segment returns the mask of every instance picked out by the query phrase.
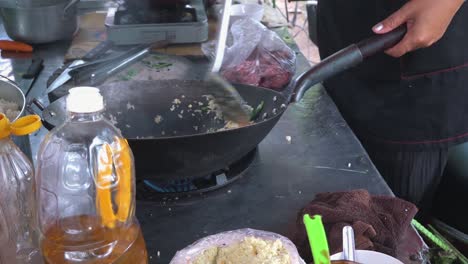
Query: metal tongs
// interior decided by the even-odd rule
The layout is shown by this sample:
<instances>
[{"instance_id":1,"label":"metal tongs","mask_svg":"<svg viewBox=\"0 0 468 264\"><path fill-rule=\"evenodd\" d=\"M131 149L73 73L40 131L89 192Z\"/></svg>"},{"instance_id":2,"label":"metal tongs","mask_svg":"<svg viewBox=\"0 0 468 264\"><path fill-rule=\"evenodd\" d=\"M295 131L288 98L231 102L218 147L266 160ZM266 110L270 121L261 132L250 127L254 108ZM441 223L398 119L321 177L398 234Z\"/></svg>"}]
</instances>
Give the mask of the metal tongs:
<instances>
[{"instance_id":1,"label":"metal tongs","mask_svg":"<svg viewBox=\"0 0 468 264\"><path fill-rule=\"evenodd\" d=\"M46 92L49 93L61 86L73 78L77 85L89 85L96 86L101 84L108 78L123 69L145 57L151 50L167 46L170 42L166 40L148 44L142 44L132 48L129 50L116 55L111 55L105 58L82 61L84 60L77 60L67 67L62 73L48 88Z\"/></svg>"},{"instance_id":2,"label":"metal tongs","mask_svg":"<svg viewBox=\"0 0 468 264\"><path fill-rule=\"evenodd\" d=\"M136 62L142 59L154 49L162 48L166 46L171 42L164 40L153 43L138 45L138 46L119 56L112 58L111 62L105 61L102 67L89 67L96 65L103 64L102 62L97 61L88 63L88 67L92 68L89 72L88 70L84 71L82 70L77 74L76 83L82 85L87 85L96 86L100 85L106 81L106 79L110 77L131 65ZM81 68L76 68L72 70L72 73L79 70Z\"/></svg>"},{"instance_id":3,"label":"metal tongs","mask_svg":"<svg viewBox=\"0 0 468 264\"><path fill-rule=\"evenodd\" d=\"M70 73L73 67L86 64L91 61L95 61L97 59L101 58L107 51L113 47L113 43L109 41L102 42L90 51L84 55L81 59L77 59L70 63L53 81L47 88L46 93L49 93L60 87L72 79L72 75Z\"/></svg>"}]
</instances>

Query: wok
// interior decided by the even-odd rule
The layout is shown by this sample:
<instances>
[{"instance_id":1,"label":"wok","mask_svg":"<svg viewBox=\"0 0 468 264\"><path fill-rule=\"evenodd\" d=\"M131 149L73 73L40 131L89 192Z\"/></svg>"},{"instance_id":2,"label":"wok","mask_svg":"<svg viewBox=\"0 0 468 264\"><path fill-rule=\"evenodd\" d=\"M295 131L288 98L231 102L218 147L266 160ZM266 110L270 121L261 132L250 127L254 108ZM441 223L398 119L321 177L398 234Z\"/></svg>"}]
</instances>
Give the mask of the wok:
<instances>
[{"instance_id":1,"label":"wok","mask_svg":"<svg viewBox=\"0 0 468 264\"><path fill-rule=\"evenodd\" d=\"M255 123L245 127L221 131L216 130L223 127L223 122L215 118L215 113L202 109L210 101L205 98L208 90L205 82L192 80L138 81L114 83L99 87L106 101L106 115L122 132L128 139L135 156L137 179L172 179L205 176L222 169L235 162L254 149L267 135L278 121L289 103L299 101L307 89L320 82L361 62L366 58L395 45L406 34L406 26L384 35L375 36L348 47L327 58L300 76L282 93L259 87L244 85L235 85L241 95L250 106L255 107L263 101L264 106ZM44 124L49 129L63 123L65 119L65 96L45 107L42 113Z\"/></svg>"},{"instance_id":2,"label":"wok","mask_svg":"<svg viewBox=\"0 0 468 264\"><path fill-rule=\"evenodd\" d=\"M106 102L106 111L104 115L120 129L122 133L128 140L135 157L135 162L138 179L184 178L205 176L222 169L240 159L258 145L278 121L285 108L286 97L279 93L271 90L244 85L235 85L240 94L249 105L255 108L263 101L264 105L257 122L252 126L222 131L215 131L224 127L224 121L216 119L216 112L207 109L210 100L207 96L209 90L203 81L189 80L160 80L158 81L134 81L113 83L99 87ZM66 99L62 97L52 103L42 111L42 115L45 127L49 129L64 123L66 115Z\"/></svg>"}]
</instances>

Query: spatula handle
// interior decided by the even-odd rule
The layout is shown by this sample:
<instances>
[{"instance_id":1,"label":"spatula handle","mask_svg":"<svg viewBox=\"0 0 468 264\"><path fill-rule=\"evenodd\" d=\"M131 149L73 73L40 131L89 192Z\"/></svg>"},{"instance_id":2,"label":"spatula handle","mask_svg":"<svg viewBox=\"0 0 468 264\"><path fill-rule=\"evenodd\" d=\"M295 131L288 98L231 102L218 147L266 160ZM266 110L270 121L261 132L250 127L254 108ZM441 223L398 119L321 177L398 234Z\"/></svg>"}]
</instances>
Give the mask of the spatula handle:
<instances>
[{"instance_id":1,"label":"spatula handle","mask_svg":"<svg viewBox=\"0 0 468 264\"><path fill-rule=\"evenodd\" d=\"M216 49L215 58L212 68L212 72L216 73L220 71L224 57L226 47L226 43L228 34L229 24L231 12L232 0L225 0L223 11L223 15L222 17L221 24L219 32L218 41Z\"/></svg>"}]
</instances>

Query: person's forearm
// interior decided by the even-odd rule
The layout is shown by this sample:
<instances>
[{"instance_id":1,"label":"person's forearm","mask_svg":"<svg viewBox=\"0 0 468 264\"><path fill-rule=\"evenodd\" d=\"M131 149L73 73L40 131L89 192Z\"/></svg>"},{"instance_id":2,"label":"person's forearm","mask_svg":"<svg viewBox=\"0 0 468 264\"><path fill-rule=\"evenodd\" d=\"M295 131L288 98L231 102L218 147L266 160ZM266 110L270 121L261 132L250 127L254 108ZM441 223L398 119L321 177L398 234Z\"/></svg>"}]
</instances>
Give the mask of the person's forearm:
<instances>
[{"instance_id":1,"label":"person's forearm","mask_svg":"<svg viewBox=\"0 0 468 264\"><path fill-rule=\"evenodd\" d=\"M429 47L443 36L452 19L464 2L466 0L409 0L404 6L384 20L373 27L374 32L380 34L386 33L394 29L403 24L407 24L408 31L402 41L392 48L386 51L390 56L399 57L409 52L420 48Z\"/></svg>"}]
</instances>

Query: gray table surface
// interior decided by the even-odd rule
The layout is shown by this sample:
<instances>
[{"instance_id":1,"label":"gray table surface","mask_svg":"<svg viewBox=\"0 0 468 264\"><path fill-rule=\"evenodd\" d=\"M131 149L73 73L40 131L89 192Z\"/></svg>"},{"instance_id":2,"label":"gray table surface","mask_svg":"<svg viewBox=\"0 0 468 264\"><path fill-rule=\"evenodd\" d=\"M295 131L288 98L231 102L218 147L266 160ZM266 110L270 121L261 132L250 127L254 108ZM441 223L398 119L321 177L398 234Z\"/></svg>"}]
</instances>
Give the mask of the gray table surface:
<instances>
[{"instance_id":1,"label":"gray table surface","mask_svg":"<svg viewBox=\"0 0 468 264\"><path fill-rule=\"evenodd\" d=\"M341 116L333 102L322 87L318 86L308 92L302 102L290 106L277 125L269 135L260 145L254 162L242 178L221 190L195 198L159 202L137 201L137 215L142 226L150 257L150 263L168 263L176 251L204 236L223 231L240 228L254 228L271 231L287 235L288 226L295 220L297 212L319 192L349 190L363 188L374 194L393 194L371 162L364 149ZM48 100L44 93L48 77L62 64L64 55L70 43L65 41L36 47L34 55L44 59L45 68L37 80L28 97L36 97L47 105ZM21 87L22 81L18 74L25 71L31 60L23 59L7 60L2 59L0 64L3 70L7 69L8 63L14 68L10 77L14 77ZM47 131L43 129L30 137L33 156L37 151L37 147ZM298 72L303 71L309 66L302 55L298 54ZM0 26L0 38L6 38L4 31ZM291 143L286 140L286 136L291 137Z\"/></svg>"}]
</instances>

